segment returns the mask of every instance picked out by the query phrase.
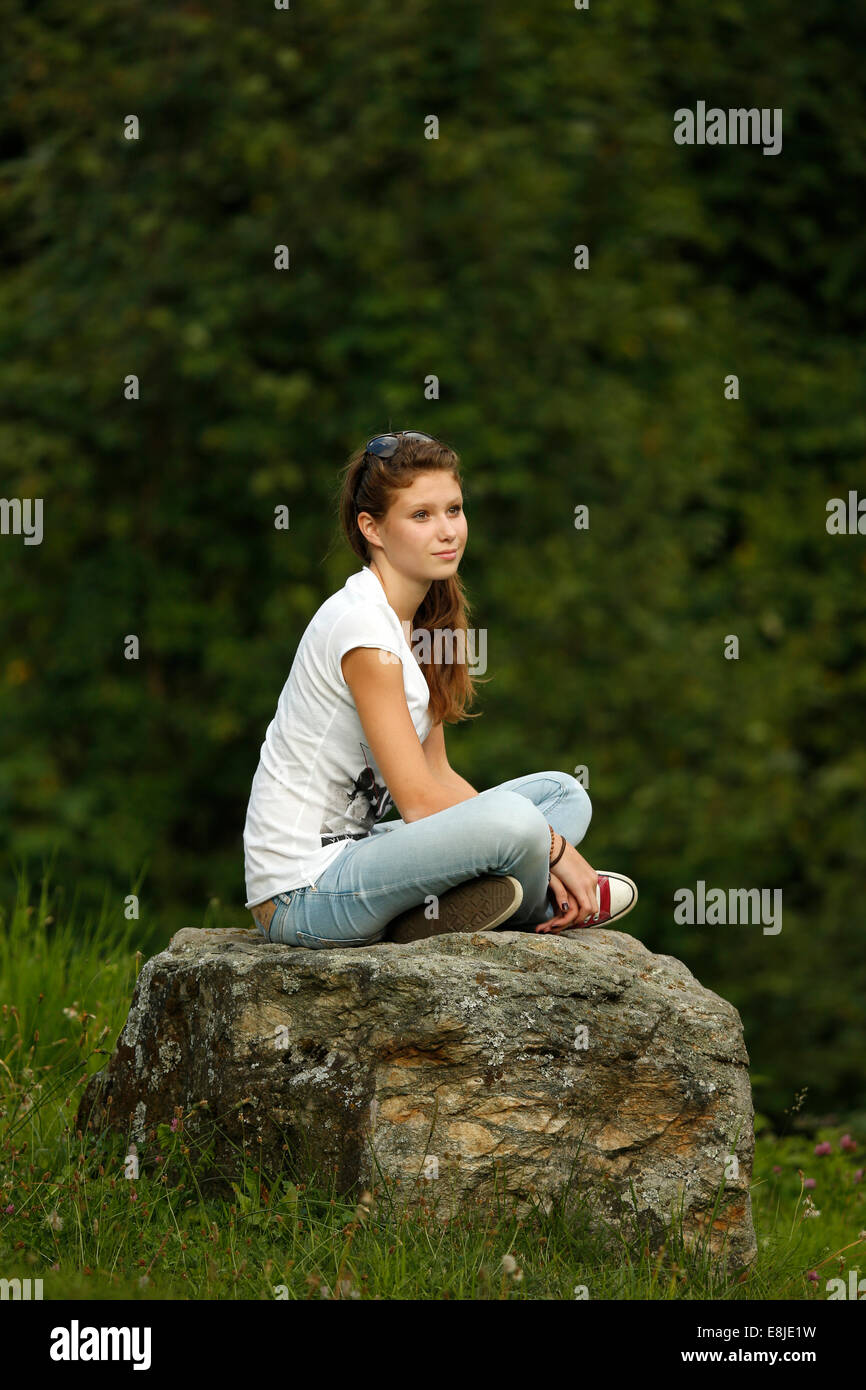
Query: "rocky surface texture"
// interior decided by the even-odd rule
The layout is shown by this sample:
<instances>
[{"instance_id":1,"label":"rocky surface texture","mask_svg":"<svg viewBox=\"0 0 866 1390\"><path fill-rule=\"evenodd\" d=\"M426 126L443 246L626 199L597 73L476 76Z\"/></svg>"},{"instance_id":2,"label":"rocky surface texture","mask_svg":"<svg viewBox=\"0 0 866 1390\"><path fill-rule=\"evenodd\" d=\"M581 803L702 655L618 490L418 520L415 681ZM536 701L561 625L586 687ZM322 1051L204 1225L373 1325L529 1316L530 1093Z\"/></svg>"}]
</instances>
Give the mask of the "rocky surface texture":
<instances>
[{"instance_id":1,"label":"rocky surface texture","mask_svg":"<svg viewBox=\"0 0 866 1390\"><path fill-rule=\"evenodd\" d=\"M289 1152L336 1171L340 1191L374 1187L390 1174L403 1192L421 1192L438 1213L453 1215L464 1201L498 1194L522 1213L577 1191L593 1206L592 1225L601 1232L639 1228L654 1250L665 1240L673 1211L680 1210L686 1239L741 1267L756 1254L749 1191L753 1154L753 1106L741 1022L736 1008L705 988L673 957L650 953L637 939L610 929L579 929L557 936L505 930L440 936L406 945L382 942L369 947L312 950L267 943L253 930L183 930L141 970L127 1021L107 1067L90 1079L78 1111L79 1127L118 1129L136 1142L142 1163L156 1153L156 1127L183 1106L185 1133L210 1119L220 1126L215 1152L221 1174L238 1177L242 1153L274 1172Z\"/></svg>"}]
</instances>

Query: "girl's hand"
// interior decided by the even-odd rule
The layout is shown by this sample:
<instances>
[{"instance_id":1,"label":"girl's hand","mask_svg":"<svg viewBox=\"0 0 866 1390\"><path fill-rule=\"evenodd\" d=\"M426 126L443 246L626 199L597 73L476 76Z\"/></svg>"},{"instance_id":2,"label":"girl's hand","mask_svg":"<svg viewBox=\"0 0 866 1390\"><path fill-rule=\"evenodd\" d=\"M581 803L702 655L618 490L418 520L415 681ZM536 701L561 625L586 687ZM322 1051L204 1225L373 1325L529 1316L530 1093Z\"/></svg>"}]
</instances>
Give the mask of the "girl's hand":
<instances>
[{"instance_id":1,"label":"girl's hand","mask_svg":"<svg viewBox=\"0 0 866 1390\"><path fill-rule=\"evenodd\" d=\"M548 921L537 925L536 932L560 931L570 926L585 926L598 911L598 898L597 894L598 874L572 845L566 843L565 850L555 866L559 873L550 872L550 887L555 892L554 903L559 909L557 915Z\"/></svg>"},{"instance_id":2,"label":"girl's hand","mask_svg":"<svg viewBox=\"0 0 866 1390\"><path fill-rule=\"evenodd\" d=\"M553 897L554 905L560 909L556 916L536 926L536 933L551 932L555 933L572 926L580 925L578 918L580 914L579 902L568 891L552 870L551 870L549 892Z\"/></svg>"}]
</instances>

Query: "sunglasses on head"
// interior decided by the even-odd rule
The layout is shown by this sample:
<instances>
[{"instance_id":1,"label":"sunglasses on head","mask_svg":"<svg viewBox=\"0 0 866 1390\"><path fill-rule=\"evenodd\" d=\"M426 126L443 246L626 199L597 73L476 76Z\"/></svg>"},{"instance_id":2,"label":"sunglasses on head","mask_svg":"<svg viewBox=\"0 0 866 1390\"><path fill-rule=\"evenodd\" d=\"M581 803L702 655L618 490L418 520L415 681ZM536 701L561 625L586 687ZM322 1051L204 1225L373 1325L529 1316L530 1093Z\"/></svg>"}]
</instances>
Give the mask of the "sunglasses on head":
<instances>
[{"instance_id":1,"label":"sunglasses on head","mask_svg":"<svg viewBox=\"0 0 866 1390\"><path fill-rule=\"evenodd\" d=\"M378 436L370 440L367 444L365 452L384 459L391 458L399 446L399 438L415 441L435 442L428 434L417 432L397 432Z\"/></svg>"}]
</instances>

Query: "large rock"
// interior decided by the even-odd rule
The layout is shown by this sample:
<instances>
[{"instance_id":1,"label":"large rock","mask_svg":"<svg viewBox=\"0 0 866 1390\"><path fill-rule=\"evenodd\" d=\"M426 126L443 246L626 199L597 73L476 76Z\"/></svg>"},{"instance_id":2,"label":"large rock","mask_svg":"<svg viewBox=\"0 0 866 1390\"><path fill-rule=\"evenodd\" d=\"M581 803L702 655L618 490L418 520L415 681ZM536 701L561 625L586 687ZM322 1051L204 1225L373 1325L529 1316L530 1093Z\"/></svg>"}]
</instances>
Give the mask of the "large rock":
<instances>
[{"instance_id":1,"label":"large rock","mask_svg":"<svg viewBox=\"0 0 866 1390\"><path fill-rule=\"evenodd\" d=\"M118 1045L105 1070L89 1079L77 1122L130 1132L145 1163L156 1153L156 1124L204 1099L209 1106L184 1119L186 1133L209 1117L224 1131L214 1153L224 1175L237 1176L243 1145L275 1171L288 1149L337 1172L339 1191L378 1184L386 1173L449 1216L467 1199L503 1193L522 1215L537 1201L546 1208L570 1184L593 1203L596 1229L639 1228L654 1249L665 1239L673 1210L679 1207L688 1244L703 1236L710 1251L741 1267L756 1254L749 1191L753 1154L753 1108L741 1022L736 1008L700 985L680 960L648 951L638 940L615 930L579 929L556 936L514 931L443 935L406 945L383 942L368 947L312 950L267 943L253 930L184 930L143 967Z\"/></svg>"}]
</instances>

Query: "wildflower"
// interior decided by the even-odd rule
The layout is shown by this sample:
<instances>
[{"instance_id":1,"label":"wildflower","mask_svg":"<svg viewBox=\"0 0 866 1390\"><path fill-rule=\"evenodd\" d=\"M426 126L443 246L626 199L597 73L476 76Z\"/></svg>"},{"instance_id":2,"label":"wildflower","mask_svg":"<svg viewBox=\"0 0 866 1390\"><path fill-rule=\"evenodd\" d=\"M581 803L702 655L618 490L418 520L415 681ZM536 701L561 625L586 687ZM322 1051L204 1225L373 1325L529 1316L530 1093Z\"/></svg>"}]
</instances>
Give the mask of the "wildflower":
<instances>
[{"instance_id":1,"label":"wildflower","mask_svg":"<svg viewBox=\"0 0 866 1390\"><path fill-rule=\"evenodd\" d=\"M822 1156L832 1154L832 1145L829 1141L825 1141L815 1146L814 1153L817 1156Z\"/></svg>"},{"instance_id":2,"label":"wildflower","mask_svg":"<svg viewBox=\"0 0 866 1390\"><path fill-rule=\"evenodd\" d=\"M171 1131L174 1132L177 1130L178 1125L178 1121L177 1116L171 1120L170 1127Z\"/></svg>"},{"instance_id":3,"label":"wildflower","mask_svg":"<svg viewBox=\"0 0 866 1390\"><path fill-rule=\"evenodd\" d=\"M821 1213L814 1205L811 1198L807 1197L805 1200L803 1212L803 1217L820 1217Z\"/></svg>"},{"instance_id":4,"label":"wildflower","mask_svg":"<svg viewBox=\"0 0 866 1390\"><path fill-rule=\"evenodd\" d=\"M817 1271L813 1269L807 1272L805 1277L809 1281L815 1284L819 1283L819 1277Z\"/></svg>"},{"instance_id":5,"label":"wildflower","mask_svg":"<svg viewBox=\"0 0 866 1390\"><path fill-rule=\"evenodd\" d=\"M363 1224L368 1219L373 1202L373 1198L370 1192L365 1190L361 1195L355 1211L355 1220Z\"/></svg>"},{"instance_id":6,"label":"wildflower","mask_svg":"<svg viewBox=\"0 0 866 1390\"><path fill-rule=\"evenodd\" d=\"M773 1174L781 1174L782 1170L781 1166L777 1165L773 1165L772 1170Z\"/></svg>"},{"instance_id":7,"label":"wildflower","mask_svg":"<svg viewBox=\"0 0 866 1390\"><path fill-rule=\"evenodd\" d=\"M804 1181L804 1188L809 1189L816 1187L816 1180L812 1178L806 1178Z\"/></svg>"},{"instance_id":8,"label":"wildflower","mask_svg":"<svg viewBox=\"0 0 866 1390\"><path fill-rule=\"evenodd\" d=\"M5 1209L5 1214L10 1215L14 1213L15 1208L13 1203L10 1203Z\"/></svg>"},{"instance_id":9,"label":"wildflower","mask_svg":"<svg viewBox=\"0 0 866 1390\"><path fill-rule=\"evenodd\" d=\"M505 1254L502 1258L501 1264L505 1273L512 1274L517 1270L518 1266L516 1261L511 1254Z\"/></svg>"},{"instance_id":10,"label":"wildflower","mask_svg":"<svg viewBox=\"0 0 866 1390\"><path fill-rule=\"evenodd\" d=\"M863 1180L864 1170L862 1168L855 1171L854 1176L855 1182L859 1182Z\"/></svg>"},{"instance_id":11,"label":"wildflower","mask_svg":"<svg viewBox=\"0 0 866 1390\"><path fill-rule=\"evenodd\" d=\"M56 1232L62 1231L63 1223L63 1218L59 1216L58 1212L55 1209L46 1219L48 1225Z\"/></svg>"},{"instance_id":12,"label":"wildflower","mask_svg":"<svg viewBox=\"0 0 866 1390\"><path fill-rule=\"evenodd\" d=\"M855 1150L857 1146L856 1141L852 1140L850 1134L844 1134L840 1140L840 1148L847 1151L851 1151Z\"/></svg>"}]
</instances>

